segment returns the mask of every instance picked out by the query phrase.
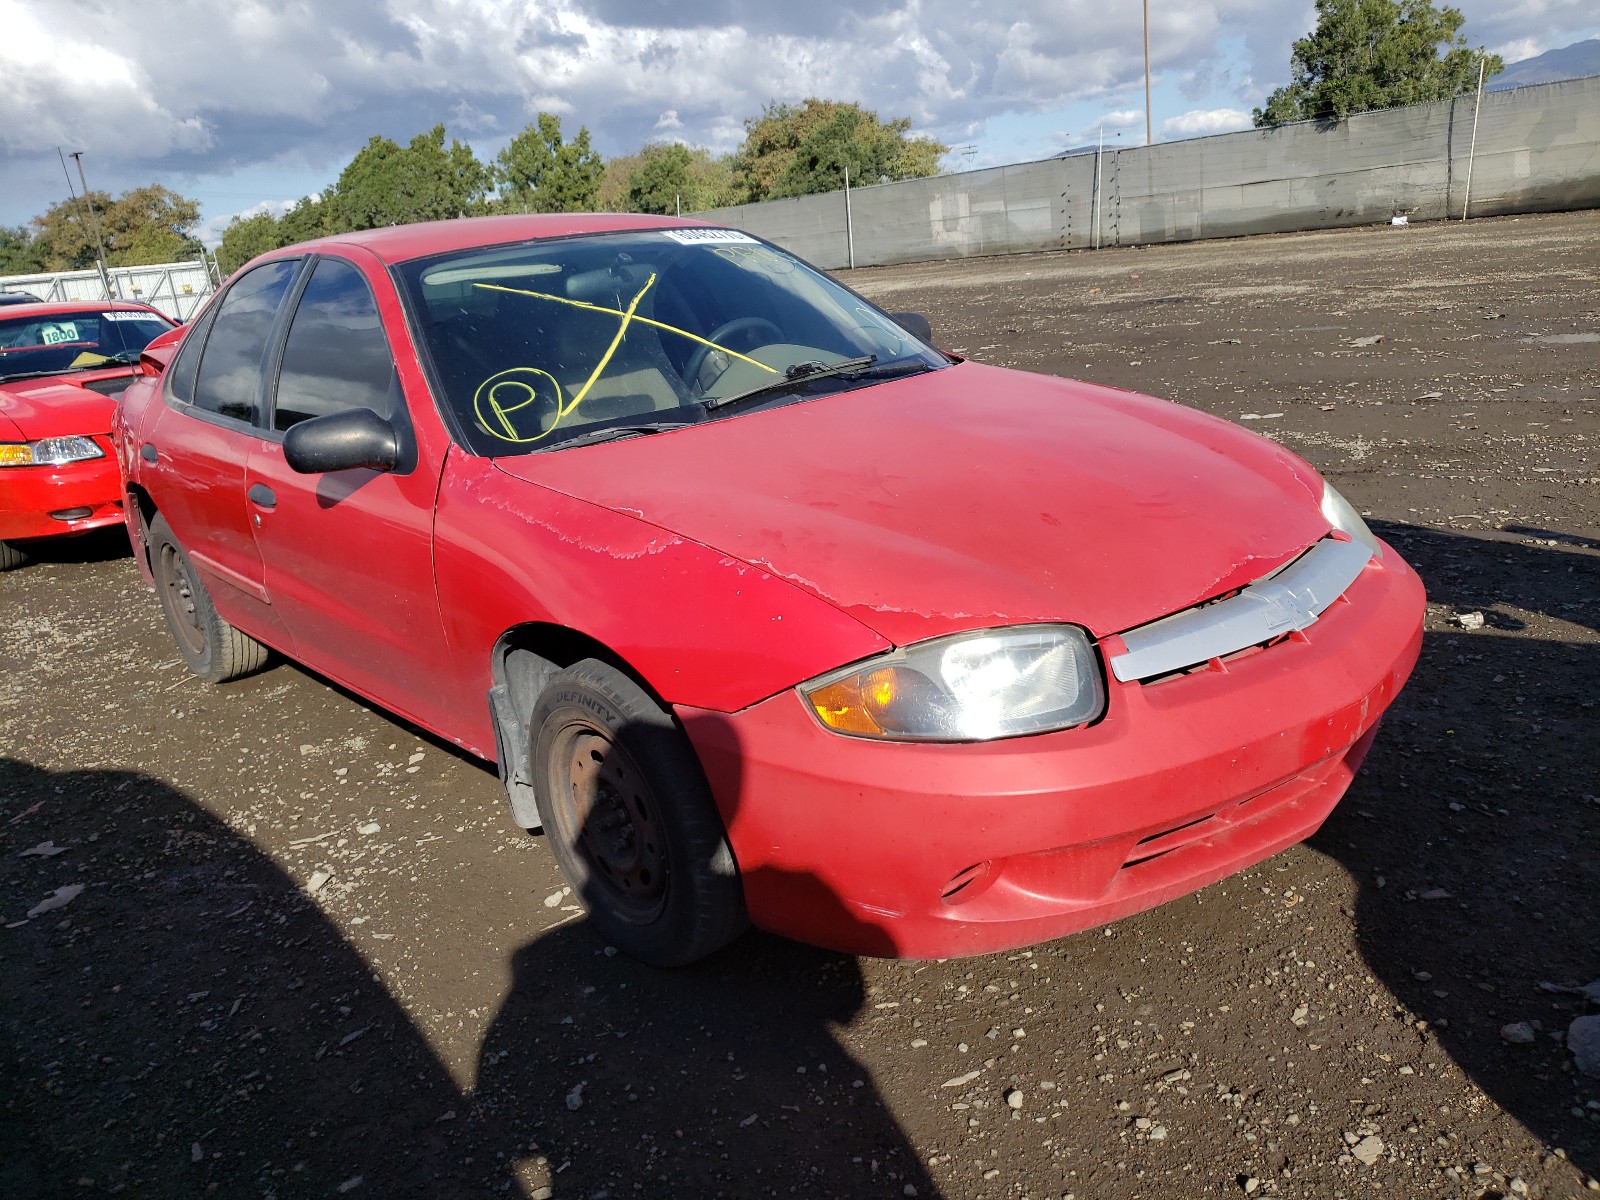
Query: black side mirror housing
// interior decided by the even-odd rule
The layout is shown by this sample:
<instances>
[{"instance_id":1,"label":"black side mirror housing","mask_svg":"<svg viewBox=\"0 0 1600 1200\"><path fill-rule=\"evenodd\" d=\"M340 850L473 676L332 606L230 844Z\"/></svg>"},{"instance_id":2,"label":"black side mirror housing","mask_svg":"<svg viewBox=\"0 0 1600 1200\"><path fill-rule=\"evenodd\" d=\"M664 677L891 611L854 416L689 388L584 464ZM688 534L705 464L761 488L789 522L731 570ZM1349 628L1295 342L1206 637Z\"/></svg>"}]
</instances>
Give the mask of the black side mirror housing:
<instances>
[{"instance_id":1,"label":"black side mirror housing","mask_svg":"<svg viewBox=\"0 0 1600 1200\"><path fill-rule=\"evenodd\" d=\"M893 321L908 332L930 346L933 345L931 323L925 315L914 311L901 311L888 314Z\"/></svg>"},{"instance_id":2,"label":"black side mirror housing","mask_svg":"<svg viewBox=\"0 0 1600 1200\"><path fill-rule=\"evenodd\" d=\"M295 471L305 475L359 468L392 471L400 461L400 439L397 431L387 420L362 407L305 420L294 425L285 433L283 445L285 461Z\"/></svg>"}]
</instances>

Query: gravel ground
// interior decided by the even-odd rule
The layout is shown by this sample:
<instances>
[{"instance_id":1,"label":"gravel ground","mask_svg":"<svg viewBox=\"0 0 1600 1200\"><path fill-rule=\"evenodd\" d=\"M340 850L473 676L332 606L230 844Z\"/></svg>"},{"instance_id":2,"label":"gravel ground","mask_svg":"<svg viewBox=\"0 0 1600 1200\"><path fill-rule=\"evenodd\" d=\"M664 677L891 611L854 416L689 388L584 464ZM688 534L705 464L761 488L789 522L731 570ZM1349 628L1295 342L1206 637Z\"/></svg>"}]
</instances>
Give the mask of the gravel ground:
<instances>
[{"instance_id":1,"label":"gravel ground","mask_svg":"<svg viewBox=\"0 0 1600 1200\"><path fill-rule=\"evenodd\" d=\"M1315 838L1239 876L1112 927L1019 952L956 962L850 959L754 933L699 967L663 974L611 953L586 927L543 842L511 827L492 771L288 663L220 689L193 681L176 661L157 609L115 536L82 540L0 580L0 1196L758 1196L1135 1197L1580 1196L1600 1188L1600 1080L1576 1070L1568 1028L1600 1010L1600 922L1600 213L1587 213L857 271L849 281L887 306L928 311L940 342L974 358L1146 390L1246 423L1314 461L1421 571L1431 594L1424 656L1351 793Z\"/></svg>"}]
</instances>

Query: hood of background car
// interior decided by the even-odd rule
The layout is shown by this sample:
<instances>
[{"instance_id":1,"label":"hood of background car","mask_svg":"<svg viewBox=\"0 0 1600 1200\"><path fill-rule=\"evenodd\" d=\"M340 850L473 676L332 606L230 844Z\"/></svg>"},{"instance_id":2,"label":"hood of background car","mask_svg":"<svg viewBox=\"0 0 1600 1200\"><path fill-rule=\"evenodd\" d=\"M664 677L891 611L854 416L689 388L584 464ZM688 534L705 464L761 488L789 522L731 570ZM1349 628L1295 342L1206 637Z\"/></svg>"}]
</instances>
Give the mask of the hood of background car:
<instances>
[{"instance_id":1,"label":"hood of background car","mask_svg":"<svg viewBox=\"0 0 1600 1200\"><path fill-rule=\"evenodd\" d=\"M58 377L43 377L0 384L0 416L17 428L22 439L32 441L51 437L77 435L105 435L109 433L112 414L116 406L114 399ZM123 367L114 372L88 372L82 376L86 380L118 375L129 377L128 369Z\"/></svg>"},{"instance_id":2,"label":"hood of background car","mask_svg":"<svg viewBox=\"0 0 1600 1200\"><path fill-rule=\"evenodd\" d=\"M966 363L928 374L645 437L498 461L509 474L624 512L760 567L834 604L898 645L965 629L1044 621L1078 622L1097 635L1123 630L1242 586L1295 555L1329 530L1320 512L1321 482L1309 466L1273 442L1182 406L1095 385Z\"/></svg>"}]
</instances>

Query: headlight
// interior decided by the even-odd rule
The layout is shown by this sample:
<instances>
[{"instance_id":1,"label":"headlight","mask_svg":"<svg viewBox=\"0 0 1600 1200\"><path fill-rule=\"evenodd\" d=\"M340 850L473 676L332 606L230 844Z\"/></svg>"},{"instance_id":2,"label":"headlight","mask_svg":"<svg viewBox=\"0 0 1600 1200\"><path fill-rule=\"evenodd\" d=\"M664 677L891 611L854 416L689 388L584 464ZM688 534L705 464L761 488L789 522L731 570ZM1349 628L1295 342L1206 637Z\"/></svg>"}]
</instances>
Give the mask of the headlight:
<instances>
[{"instance_id":1,"label":"headlight","mask_svg":"<svg viewBox=\"0 0 1600 1200\"><path fill-rule=\"evenodd\" d=\"M1360 515L1336 489L1325 482L1321 513L1334 529L1344 532L1354 540L1368 547L1377 558L1382 556L1382 546Z\"/></svg>"},{"instance_id":2,"label":"headlight","mask_svg":"<svg viewBox=\"0 0 1600 1200\"><path fill-rule=\"evenodd\" d=\"M57 466L104 457L104 453L91 438L82 436L67 436L45 439L29 443L0 443L0 467L8 467L42 465Z\"/></svg>"},{"instance_id":3,"label":"headlight","mask_svg":"<svg viewBox=\"0 0 1600 1200\"><path fill-rule=\"evenodd\" d=\"M1085 633L1076 627L1039 625L956 635L900 649L801 685L800 692L825 727L843 734L884 740L981 741L1063 729L1089 722L1103 712L1105 699L1098 661Z\"/></svg>"}]
</instances>

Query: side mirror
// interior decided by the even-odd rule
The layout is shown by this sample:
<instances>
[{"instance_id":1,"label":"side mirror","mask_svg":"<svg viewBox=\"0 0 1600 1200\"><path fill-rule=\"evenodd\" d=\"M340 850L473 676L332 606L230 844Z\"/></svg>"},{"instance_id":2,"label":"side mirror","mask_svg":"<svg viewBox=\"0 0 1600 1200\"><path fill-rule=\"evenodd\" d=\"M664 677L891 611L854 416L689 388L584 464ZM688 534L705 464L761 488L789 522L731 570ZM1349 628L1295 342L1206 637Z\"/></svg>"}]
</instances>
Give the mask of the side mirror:
<instances>
[{"instance_id":1,"label":"side mirror","mask_svg":"<svg viewBox=\"0 0 1600 1200\"><path fill-rule=\"evenodd\" d=\"M285 461L297 473L312 474L359 468L393 470L400 459L399 437L392 424L365 408L348 410L306 420L293 425L285 434L283 446Z\"/></svg>"},{"instance_id":2,"label":"side mirror","mask_svg":"<svg viewBox=\"0 0 1600 1200\"><path fill-rule=\"evenodd\" d=\"M931 323L925 315L912 311L901 311L888 314L895 323L928 345L932 345Z\"/></svg>"}]
</instances>

